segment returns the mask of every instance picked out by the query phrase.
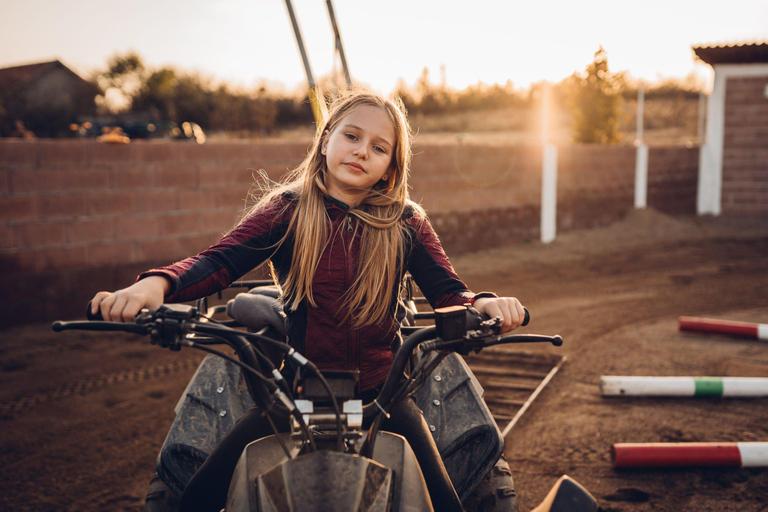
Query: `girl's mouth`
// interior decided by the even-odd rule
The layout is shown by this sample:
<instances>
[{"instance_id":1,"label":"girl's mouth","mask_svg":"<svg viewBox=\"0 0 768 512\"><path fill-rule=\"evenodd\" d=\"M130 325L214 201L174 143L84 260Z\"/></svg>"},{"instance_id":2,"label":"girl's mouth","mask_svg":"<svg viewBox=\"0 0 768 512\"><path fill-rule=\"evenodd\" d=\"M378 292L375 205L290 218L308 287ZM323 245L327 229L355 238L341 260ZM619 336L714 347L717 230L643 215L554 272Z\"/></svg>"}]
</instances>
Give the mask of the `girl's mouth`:
<instances>
[{"instance_id":1,"label":"girl's mouth","mask_svg":"<svg viewBox=\"0 0 768 512\"><path fill-rule=\"evenodd\" d=\"M352 162L342 164L344 165L349 169L353 171L354 172L358 172L363 173L365 172L364 168L360 165L356 163Z\"/></svg>"}]
</instances>

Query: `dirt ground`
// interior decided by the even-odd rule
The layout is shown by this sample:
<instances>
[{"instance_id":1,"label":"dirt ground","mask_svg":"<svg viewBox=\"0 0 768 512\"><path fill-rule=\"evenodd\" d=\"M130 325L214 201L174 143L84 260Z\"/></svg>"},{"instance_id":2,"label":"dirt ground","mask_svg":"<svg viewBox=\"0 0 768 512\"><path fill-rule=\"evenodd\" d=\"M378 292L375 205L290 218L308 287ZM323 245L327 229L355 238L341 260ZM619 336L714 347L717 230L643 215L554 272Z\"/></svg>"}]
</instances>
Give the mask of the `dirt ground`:
<instances>
[{"instance_id":1,"label":"dirt ground","mask_svg":"<svg viewBox=\"0 0 768 512\"><path fill-rule=\"evenodd\" d=\"M675 218L643 210L610 227L564 234L548 246L534 242L461 256L452 261L472 290L491 290L520 297L534 318L524 332L559 333L566 339L563 347L525 347L529 350L568 355L568 361L506 439L506 452L516 482L521 510L531 510L561 474L569 474L591 491L605 511L768 511L768 469L686 469L671 471L618 471L611 469L610 446L616 442L701 441L768 441L768 399L652 398L601 398L598 387L599 375L655 375L768 376L768 346L765 342L679 332L676 324L681 314L768 323L768 219ZM188 351L173 353L150 346L144 339L93 334L54 334L46 323L0 331L0 510L140 510L154 459L173 418L173 408L202 355Z\"/></svg>"}]
</instances>

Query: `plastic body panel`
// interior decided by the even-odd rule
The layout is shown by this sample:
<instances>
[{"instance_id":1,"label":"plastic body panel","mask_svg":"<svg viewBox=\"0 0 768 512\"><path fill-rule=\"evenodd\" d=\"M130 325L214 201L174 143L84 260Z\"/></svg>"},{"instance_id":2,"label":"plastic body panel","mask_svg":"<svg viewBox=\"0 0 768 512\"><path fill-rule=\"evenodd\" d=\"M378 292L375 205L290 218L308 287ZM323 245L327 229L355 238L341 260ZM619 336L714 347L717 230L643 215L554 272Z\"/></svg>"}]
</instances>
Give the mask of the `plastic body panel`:
<instances>
[{"instance_id":1,"label":"plastic body panel","mask_svg":"<svg viewBox=\"0 0 768 512\"><path fill-rule=\"evenodd\" d=\"M432 508L422 474L412 450L403 437L386 432L379 432L372 460L357 455L326 451L307 454L288 460L274 435L250 443L244 451L236 467L228 494L226 510L300 511L350 510L393 511L431 511ZM292 446L289 434L279 434L288 445ZM297 456L296 448L292 447L291 456Z\"/></svg>"}]
</instances>

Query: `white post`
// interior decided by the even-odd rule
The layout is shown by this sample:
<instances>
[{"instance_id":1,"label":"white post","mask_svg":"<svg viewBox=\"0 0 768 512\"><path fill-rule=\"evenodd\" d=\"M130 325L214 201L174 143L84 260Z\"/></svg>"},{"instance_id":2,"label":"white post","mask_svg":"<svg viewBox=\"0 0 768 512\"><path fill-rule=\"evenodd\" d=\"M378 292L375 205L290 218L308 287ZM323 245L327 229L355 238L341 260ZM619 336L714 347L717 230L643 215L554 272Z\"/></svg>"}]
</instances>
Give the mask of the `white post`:
<instances>
[{"instance_id":1,"label":"white post","mask_svg":"<svg viewBox=\"0 0 768 512\"><path fill-rule=\"evenodd\" d=\"M714 86L707 107L707 122L705 139L706 143L700 146L699 165L699 173L697 197L697 213L701 215L706 214L719 215L721 210L721 197L722 163L725 117L724 107L727 72L718 72L722 65L715 65L715 71Z\"/></svg>"},{"instance_id":2,"label":"white post","mask_svg":"<svg viewBox=\"0 0 768 512\"><path fill-rule=\"evenodd\" d=\"M541 242L546 243L552 242L556 236L557 181L557 147L549 143L548 136L549 94L549 84L545 82L542 89L542 125L541 140L543 153L542 157L541 220Z\"/></svg>"},{"instance_id":3,"label":"white post","mask_svg":"<svg viewBox=\"0 0 768 512\"><path fill-rule=\"evenodd\" d=\"M636 128L636 143L638 142L642 144L643 140L644 116L644 85L642 81L640 81L638 87L637 111Z\"/></svg>"},{"instance_id":4,"label":"white post","mask_svg":"<svg viewBox=\"0 0 768 512\"><path fill-rule=\"evenodd\" d=\"M639 209L643 209L647 207L648 172L648 159L649 151L643 140L644 110L644 85L641 81L638 86L637 123L635 145L637 149L636 154L635 187L635 208Z\"/></svg>"},{"instance_id":5,"label":"white post","mask_svg":"<svg viewBox=\"0 0 768 512\"><path fill-rule=\"evenodd\" d=\"M706 109L706 102L707 98L706 94L702 91L699 95L698 116L698 141L699 145L703 144L705 140L705 131Z\"/></svg>"}]
</instances>

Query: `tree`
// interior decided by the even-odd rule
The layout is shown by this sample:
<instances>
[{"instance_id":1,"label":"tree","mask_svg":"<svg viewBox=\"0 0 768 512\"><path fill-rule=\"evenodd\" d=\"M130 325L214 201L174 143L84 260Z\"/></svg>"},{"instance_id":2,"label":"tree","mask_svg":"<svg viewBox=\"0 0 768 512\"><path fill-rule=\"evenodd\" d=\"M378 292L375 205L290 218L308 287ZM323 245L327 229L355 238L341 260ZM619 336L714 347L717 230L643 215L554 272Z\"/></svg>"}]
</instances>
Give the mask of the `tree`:
<instances>
[{"instance_id":1,"label":"tree","mask_svg":"<svg viewBox=\"0 0 768 512\"><path fill-rule=\"evenodd\" d=\"M608 65L607 53L601 46L594 56L594 60L586 69L584 75L574 74L567 80L570 93L570 104L574 120L574 141L581 143L591 143L614 144L618 143L621 137L619 130L621 97L620 92L622 88L623 75L610 73Z\"/></svg>"}]
</instances>

